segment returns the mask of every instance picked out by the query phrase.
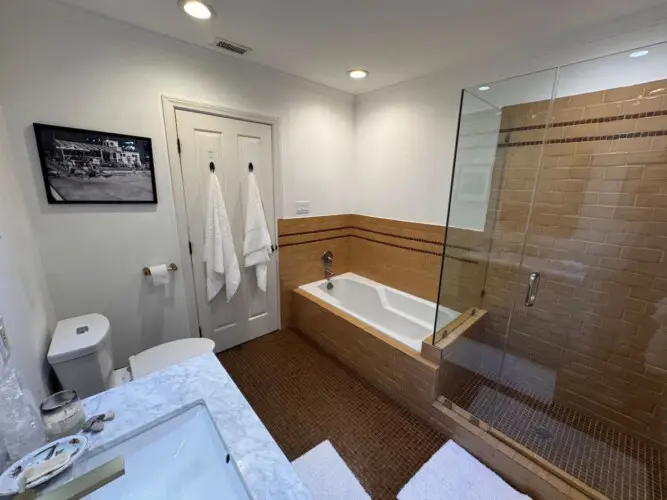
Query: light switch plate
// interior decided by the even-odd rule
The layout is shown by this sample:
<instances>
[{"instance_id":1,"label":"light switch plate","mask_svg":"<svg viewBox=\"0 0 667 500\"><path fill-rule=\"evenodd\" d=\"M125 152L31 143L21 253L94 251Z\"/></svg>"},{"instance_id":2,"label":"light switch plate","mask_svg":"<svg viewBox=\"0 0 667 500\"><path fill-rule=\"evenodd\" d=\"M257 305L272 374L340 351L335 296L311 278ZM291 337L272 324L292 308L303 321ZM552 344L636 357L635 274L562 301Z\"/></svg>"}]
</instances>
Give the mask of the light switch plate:
<instances>
[{"instance_id":1,"label":"light switch plate","mask_svg":"<svg viewBox=\"0 0 667 500\"><path fill-rule=\"evenodd\" d=\"M310 202L308 201L297 201L296 204L296 214L308 214L310 211Z\"/></svg>"}]
</instances>

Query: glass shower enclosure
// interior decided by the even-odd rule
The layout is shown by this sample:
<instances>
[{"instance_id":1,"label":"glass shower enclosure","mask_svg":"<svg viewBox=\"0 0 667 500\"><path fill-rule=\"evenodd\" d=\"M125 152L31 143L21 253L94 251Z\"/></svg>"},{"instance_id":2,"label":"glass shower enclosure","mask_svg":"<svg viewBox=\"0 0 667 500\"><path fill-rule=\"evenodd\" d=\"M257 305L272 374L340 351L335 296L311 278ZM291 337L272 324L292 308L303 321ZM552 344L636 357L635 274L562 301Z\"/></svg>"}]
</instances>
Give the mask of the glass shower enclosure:
<instances>
[{"instance_id":1,"label":"glass shower enclosure","mask_svg":"<svg viewBox=\"0 0 667 500\"><path fill-rule=\"evenodd\" d=\"M667 228L667 66L667 43L467 89L463 91L438 303L465 314L473 311L482 316L482 325L450 343L445 349L443 397L491 426L491 432L511 445L545 459L552 466L612 499L667 499ZM452 328L444 317L436 319L433 343L441 342Z\"/></svg>"}]
</instances>

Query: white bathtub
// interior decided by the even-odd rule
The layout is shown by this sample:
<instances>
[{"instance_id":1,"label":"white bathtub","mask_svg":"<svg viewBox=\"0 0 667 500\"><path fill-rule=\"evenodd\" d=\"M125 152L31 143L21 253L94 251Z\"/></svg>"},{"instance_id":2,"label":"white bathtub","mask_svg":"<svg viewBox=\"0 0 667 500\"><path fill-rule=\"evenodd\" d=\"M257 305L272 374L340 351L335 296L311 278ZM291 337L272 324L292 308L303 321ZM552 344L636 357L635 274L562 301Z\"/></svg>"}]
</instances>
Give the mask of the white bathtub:
<instances>
[{"instance_id":1,"label":"white bathtub","mask_svg":"<svg viewBox=\"0 0 667 500\"><path fill-rule=\"evenodd\" d=\"M436 311L436 304L389 287L352 273L347 273L332 277L331 281L334 285L333 290L327 290L326 279L301 286L301 289L340 309L418 352L420 351L422 341L433 333ZM444 324L458 317L459 313L440 305L440 318Z\"/></svg>"}]
</instances>

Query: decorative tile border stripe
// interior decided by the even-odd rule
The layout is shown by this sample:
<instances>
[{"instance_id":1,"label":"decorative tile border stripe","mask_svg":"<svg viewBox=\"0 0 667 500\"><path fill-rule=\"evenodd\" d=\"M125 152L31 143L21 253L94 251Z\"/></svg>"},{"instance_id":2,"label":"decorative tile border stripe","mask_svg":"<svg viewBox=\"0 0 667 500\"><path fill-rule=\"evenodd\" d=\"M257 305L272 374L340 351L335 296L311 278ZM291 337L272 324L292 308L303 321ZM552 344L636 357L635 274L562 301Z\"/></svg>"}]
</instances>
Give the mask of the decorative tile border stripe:
<instances>
[{"instance_id":1,"label":"decorative tile border stripe","mask_svg":"<svg viewBox=\"0 0 667 500\"><path fill-rule=\"evenodd\" d=\"M353 229L390 237L398 238L406 240L435 245L440 247L444 244L444 240L442 241L435 241L422 238L401 235L389 233L371 229L354 226L350 228ZM444 232L444 226L443 229ZM444 239L444 233L443 236Z\"/></svg>"},{"instance_id":2,"label":"decorative tile border stripe","mask_svg":"<svg viewBox=\"0 0 667 500\"><path fill-rule=\"evenodd\" d=\"M433 251L405 246L387 242L352 234L341 235L310 240L287 243L279 244L279 248L283 248L287 247L320 242L323 241L332 240L349 237L355 238L396 248L435 256L442 257L442 252ZM475 264L479 264L479 262L471 259L446 255L447 259L455 260L466 263Z\"/></svg>"},{"instance_id":3,"label":"decorative tile border stripe","mask_svg":"<svg viewBox=\"0 0 667 500\"><path fill-rule=\"evenodd\" d=\"M560 122L549 124L540 124L500 129L499 132L504 133L524 131L544 129L548 127L551 128L566 127L587 124L610 122L645 118L652 117L667 116L667 110L660 110L658 111L644 112L640 113L584 119L564 122Z\"/></svg>"},{"instance_id":4,"label":"decorative tile border stripe","mask_svg":"<svg viewBox=\"0 0 667 500\"><path fill-rule=\"evenodd\" d=\"M442 258L442 252L435 252L427 250L404 246L391 243L361 236L357 235L350 235L350 237L356 238L397 248L437 256ZM451 256L446 254L445 257L447 259L456 260L461 262L475 264L479 264L479 262L474 260L460 257Z\"/></svg>"},{"instance_id":5,"label":"decorative tile border stripe","mask_svg":"<svg viewBox=\"0 0 667 500\"><path fill-rule=\"evenodd\" d=\"M289 243L279 243L278 247L281 248L306 244L319 242L322 241L332 240L349 237L349 235L346 234L342 235L334 236L330 237L326 237L313 240L301 241Z\"/></svg>"},{"instance_id":6,"label":"decorative tile border stripe","mask_svg":"<svg viewBox=\"0 0 667 500\"><path fill-rule=\"evenodd\" d=\"M667 130L662 130L658 131L654 131L627 133L601 136L591 136L548 140L544 141L529 141L510 143L501 143L496 146L500 148L518 147L554 144L574 143L600 141L639 138L665 136L667 135Z\"/></svg>"},{"instance_id":7,"label":"decorative tile border stripe","mask_svg":"<svg viewBox=\"0 0 667 500\"><path fill-rule=\"evenodd\" d=\"M387 242L361 236L352 234L351 233L350 237L356 238L364 240L375 243L377 243L405 250L413 251L426 254L442 257L442 252L437 252L423 249L419 249Z\"/></svg>"},{"instance_id":8,"label":"decorative tile border stripe","mask_svg":"<svg viewBox=\"0 0 667 500\"><path fill-rule=\"evenodd\" d=\"M444 242L415 237L401 235L364 228L357 226L343 226L338 228L330 228L292 233L280 234L279 237L286 237L297 236L343 230L358 230L385 236L434 245L442 246ZM476 249L459 245L449 244L445 246L448 248L472 252Z\"/></svg>"},{"instance_id":9,"label":"decorative tile border stripe","mask_svg":"<svg viewBox=\"0 0 667 500\"><path fill-rule=\"evenodd\" d=\"M341 226L334 228L326 228L306 231L302 231L293 233L288 233L280 234L277 236L281 237L286 237L299 236L318 233L335 231L348 230L353 228L350 226Z\"/></svg>"},{"instance_id":10,"label":"decorative tile border stripe","mask_svg":"<svg viewBox=\"0 0 667 500\"><path fill-rule=\"evenodd\" d=\"M421 238L389 233L356 226L345 226L337 228L329 228L295 233L279 234L279 237L301 236L302 235L343 230L358 230L385 236L434 245L441 246L443 245L443 241L437 241ZM451 247L455 248L459 248L472 251L474 249L468 249L461 247Z\"/></svg>"},{"instance_id":11,"label":"decorative tile border stripe","mask_svg":"<svg viewBox=\"0 0 667 500\"><path fill-rule=\"evenodd\" d=\"M476 250L473 248L457 245L452 244L448 244L446 245L445 245L447 249L456 249L466 251L474 252Z\"/></svg>"}]
</instances>

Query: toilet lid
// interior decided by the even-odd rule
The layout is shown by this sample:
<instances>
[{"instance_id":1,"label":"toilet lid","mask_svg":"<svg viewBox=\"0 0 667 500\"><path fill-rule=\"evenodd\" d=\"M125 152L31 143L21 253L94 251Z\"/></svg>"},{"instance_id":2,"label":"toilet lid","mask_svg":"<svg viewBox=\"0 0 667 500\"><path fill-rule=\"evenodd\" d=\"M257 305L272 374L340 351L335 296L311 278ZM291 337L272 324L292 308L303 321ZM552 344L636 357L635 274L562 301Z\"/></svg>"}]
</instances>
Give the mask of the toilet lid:
<instances>
[{"instance_id":1,"label":"toilet lid","mask_svg":"<svg viewBox=\"0 0 667 500\"><path fill-rule=\"evenodd\" d=\"M212 340L204 338L188 338L174 341L159 345L142 352L129 358L129 363L133 379L139 378L169 366L214 350L215 344Z\"/></svg>"},{"instance_id":2,"label":"toilet lid","mask_svg":"<svg viewBox=\"0 0 667 500\"><path fill-rule=\"evenodd\" d=\"M53 335L47 357L50 364L60 363L95 353L105 346L109 337L110 327L109 319L100 314L89 314L59 321Z\"/></svg>"}]
</instances>

